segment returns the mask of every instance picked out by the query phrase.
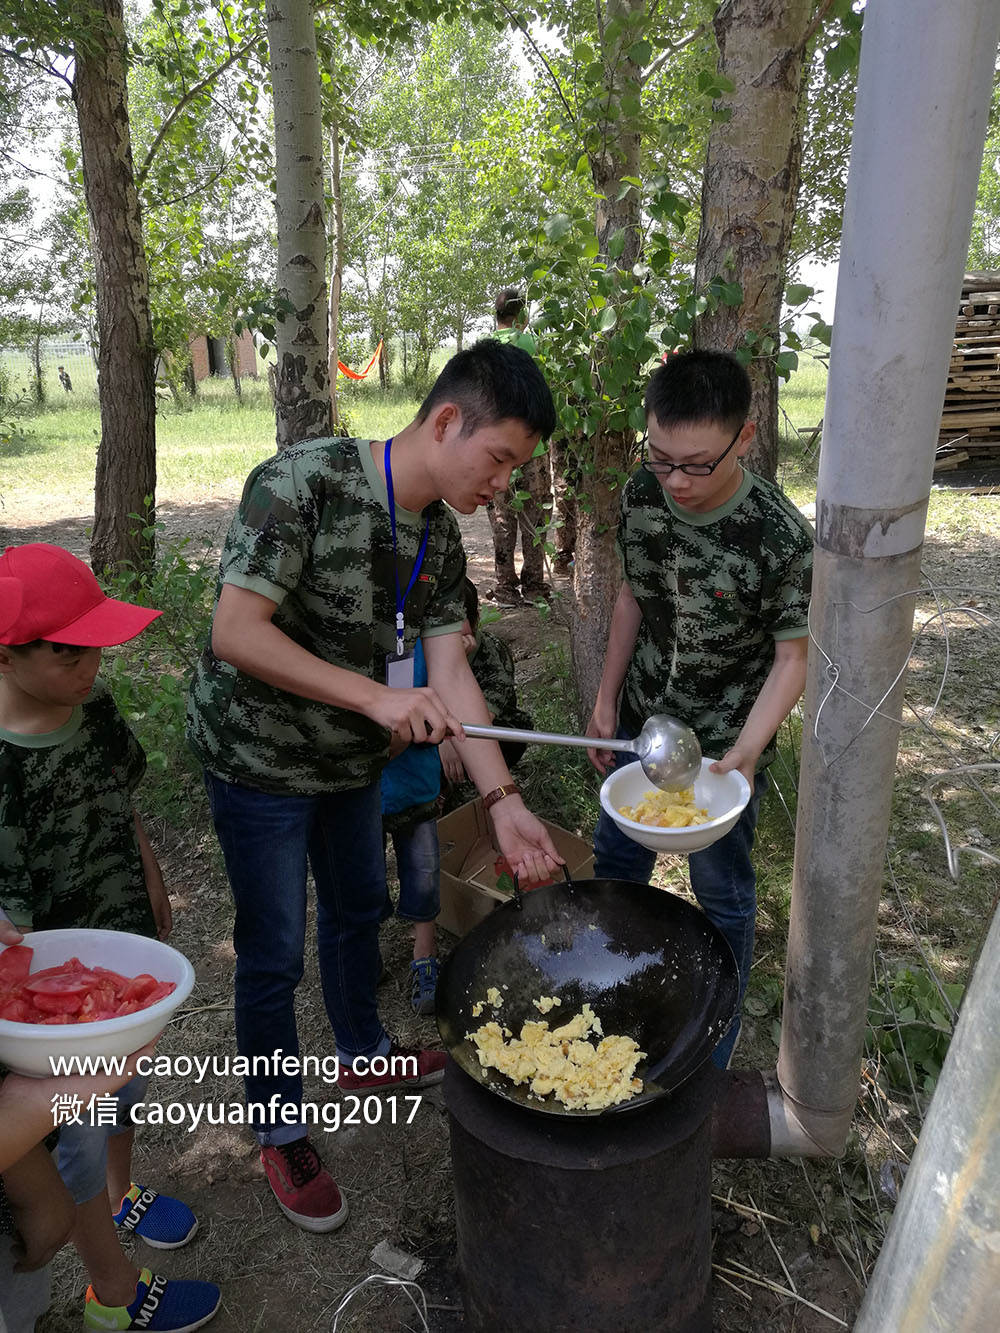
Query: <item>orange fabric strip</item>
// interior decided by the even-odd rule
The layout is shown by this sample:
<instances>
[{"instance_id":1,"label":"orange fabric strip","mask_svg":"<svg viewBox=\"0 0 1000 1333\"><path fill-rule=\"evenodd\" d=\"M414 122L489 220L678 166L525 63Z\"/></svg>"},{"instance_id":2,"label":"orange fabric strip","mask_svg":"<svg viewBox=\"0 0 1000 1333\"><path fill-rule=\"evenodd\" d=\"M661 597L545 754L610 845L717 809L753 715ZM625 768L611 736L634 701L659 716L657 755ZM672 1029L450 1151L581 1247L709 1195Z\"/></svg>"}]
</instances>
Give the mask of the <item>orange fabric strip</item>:
<instances>
[{"instance_id":1,"label":"orange fabric strip","mask_svg":"<svg viewBox=\"0 0 1000 1333\"><path fill-rule=\"evenodd\" d=\"M365 378L370 372L377 362L382 351L383 342L381 339L372 357L365 370L359 373L353 371L338 360L338 370L343 374L354 380L360 380Z\"/></svg>"}]
</instances>

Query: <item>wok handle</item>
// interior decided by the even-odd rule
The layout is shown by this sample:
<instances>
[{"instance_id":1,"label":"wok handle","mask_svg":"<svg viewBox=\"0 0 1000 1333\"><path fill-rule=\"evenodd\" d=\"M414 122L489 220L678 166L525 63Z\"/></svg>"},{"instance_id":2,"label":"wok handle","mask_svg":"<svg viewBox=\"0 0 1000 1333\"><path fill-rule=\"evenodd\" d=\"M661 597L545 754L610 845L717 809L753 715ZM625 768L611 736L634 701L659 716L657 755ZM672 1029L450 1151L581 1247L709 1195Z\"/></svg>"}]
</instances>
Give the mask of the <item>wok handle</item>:
<instances>
[{"instance_id":1,"label":"wok handle","mask_svg":"<svg viewBox=\"0 0 1000 1333\"><path fill-rule=\"evenodd\" d=\"M497 741L513 741L559 745L583 748L595 748L635 752L636 741L625 739L608 739L566 735L523 729L463 724L463 728L468 738L479 738Z\"/></svg>"}]
</instances>

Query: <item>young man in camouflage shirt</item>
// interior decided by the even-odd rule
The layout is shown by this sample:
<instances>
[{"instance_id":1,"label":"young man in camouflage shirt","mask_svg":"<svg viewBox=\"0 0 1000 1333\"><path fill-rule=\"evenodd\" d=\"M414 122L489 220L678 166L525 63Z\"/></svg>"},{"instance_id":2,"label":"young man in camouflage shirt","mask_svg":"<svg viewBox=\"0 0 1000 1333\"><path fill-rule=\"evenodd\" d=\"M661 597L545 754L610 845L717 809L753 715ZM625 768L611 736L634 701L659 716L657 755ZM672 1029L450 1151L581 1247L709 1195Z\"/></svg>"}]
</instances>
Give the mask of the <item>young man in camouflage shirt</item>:
<instances>
[{"instance_id":1,"label":"young man in camouflage shirt","mask_svg":"<svg viewBox=\"0 0 1000 1333\"><path fill-rule=\"evenodd\" d=\"M755 877L751 854L760 798L767 785L766 769L775 756L775 732L800 697L805 681L813 538L811 527L776 486L745 470L740 463L754 437L755 425L746 421L752 391L746 370L728 353L694 351L672 357L652 374L645 396L647 432L643 466L626 484L617 539L624 577L613 615L603 675L587 735L636 736L648 716L671 713L692 727L716 772L738 769L750 782L752 797L736 827L726 837L688 858L692 890L708 916L730 942L739 966L741 1000L750 974L756 910ZM627 837L603 811L594 836L596 876L649 882L657 855ZM589 755L600 772L637 756L592 749ZM738 1037L738 1022L715 1051L715 1062L725 1068Z\"/></svg>"},{"instance_id":2,"label":"young man in camouflage shirt","mask_svg":"<svg viewBox=\"0 0 1000 1333\"><path fill-rule=\"evenodd\" d=\"M555 422L551 395L530 354L486 339L449 360L413 422L391 440L325 439L292 446L252 471L224 547L210 645L196 669L189 702L189 740L205 767L210 802L235 901L236 1033L240 1054L259 1058L245 1085L264 1168L280 1208L298 1225L310 1231L331 1231L347 1218L346 1204L306 1135L293 998L304 967L307 862L316 883L318 959L324 999L336 1040L341 1089L365 1091L433 1082L443 1077L443 1053L405 1051L387 1036L377 1013L378 927L386 896L379 779L393 734L404 744L463 736L460 720L486 724L489 715L462 648L464 553L452 508L469 515L503 489ZM464 759L493 816L499 846L528 882L546 878L560 862L543 825L525 809L495 743L462 741ZM430 686L414 689L411 654L416 638L422 638ZM281 1067L258 1071L278 1053Z\"/></svg>"}]
</instances>

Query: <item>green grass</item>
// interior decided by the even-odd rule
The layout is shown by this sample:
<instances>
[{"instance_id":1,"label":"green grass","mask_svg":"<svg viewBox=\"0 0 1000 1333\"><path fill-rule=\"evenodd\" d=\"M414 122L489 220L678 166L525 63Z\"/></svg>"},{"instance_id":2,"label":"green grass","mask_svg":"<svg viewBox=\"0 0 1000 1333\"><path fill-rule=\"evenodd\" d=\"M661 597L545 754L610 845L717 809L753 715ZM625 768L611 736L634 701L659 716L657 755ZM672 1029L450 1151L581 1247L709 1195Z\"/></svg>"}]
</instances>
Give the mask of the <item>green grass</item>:
<instances>
[{"instance_id":1,"label":"green grass","mask_svg":"<svg viewBox=\"0 0 1000 1333\"><path fill-rule=\"evenodd\" d=\"M237 400L229 380L205 381L196 396L179 407L171 400L160 400L157 417L157 485L164 490L239 485L255 465L275 452L274 412L265 380L244 380L242 401ZM31 408L20 421L24 432L0 457L0 490L50 494L54 489L78 491L92 488L100 425L95 394L57 397L40 409ZM407 393L392 388L382 395L376 383L350 386L342 395L342 404L349 414L350 428L363 436L383 439L410 422L418 405Z\"/></svg>"},{"instance_id":2,"label":"green grass","mask_svg":"<svg viewBox=\"0 0 1000 1333\"><path fill-rule=\"evenodd\" d=\"M229 379L203 381L196 397L178 406L171 400L160 400L157 419L157 482L162 490L235 488L256 464L275 451L274 413L265 379L244 381L242 401L237 400ZM42 408L29 408L21 422L24 432L0 457L0 490L50 494L55 490L89 491L92 486L100 426L96 392L84 389L71 395L53 394ZM816 425L822 417L826 378L826 366L804 354L801 366L781 389L782 427L782 481L792 492L815 487L815 455L807 455L794 428ZM375 378L361 383L348 382L341 388L340 403L347 416L347 428L363 437L386 438L413 419L419 403L407 390L393 387L383 393Z\"/></svg>"}]
</instances>

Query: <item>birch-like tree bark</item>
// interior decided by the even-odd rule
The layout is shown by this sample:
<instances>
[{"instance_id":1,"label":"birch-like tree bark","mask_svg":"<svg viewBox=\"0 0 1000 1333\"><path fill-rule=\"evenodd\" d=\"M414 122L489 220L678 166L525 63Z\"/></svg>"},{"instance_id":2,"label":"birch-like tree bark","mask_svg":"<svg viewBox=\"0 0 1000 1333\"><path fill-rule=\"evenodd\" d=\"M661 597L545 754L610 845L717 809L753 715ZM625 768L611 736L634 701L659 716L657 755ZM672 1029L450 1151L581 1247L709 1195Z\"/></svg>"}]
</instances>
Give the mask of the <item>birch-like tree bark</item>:
<instances>
[{"instance_id":1,"label":"birch-like tree bark","mask_svg":"<svg viewBox=\"0 0 1000 1333\"><path fill-rule=\"evenodd\" d=\"M275 126L277 245L277 291L294 307L277 326L276 437L278 449L308 438L320 438L332 432L327 320L328 316L323 176L323 132L314 17L310 0L270 0L266 11Z\"/></svg>"},{"instance_id":2,"label":"birch-like tree bark","mask_svg":"<svg viewBox=\"0 0 1000 1333\"><path fill-rule=\"evenodd\" d=\"M732 115L714 125L710 135L702 196L702 213L696 265L696 285L701 288L717 275L732 276L743 286L744 300L740 307L722 306L697 318L694 331L694 346L726 350L735 349L748 329L777 337L800 174L801 139L800 104L803 89L804 47L814 0L733 0L720 6L713 24L720 52L718 69L735 87L720 103ZM757 423L757 434L748 461L753 470L773 480L776 473L778 446L777 375L772 358L760 358L750 365L753 394L750 419Z\"/></svg>"},{"instance_id":3,"label":"birch-like tree bark","mask_svg":"<svg viewBox=\"0 0 1000 1333\"><path fill-rule=\"evenodd\" d=\"M583 721L592 711L601 676L618 588L618 560L614 544L620 510L620 489L610 480L626 470L628 441L623 433L604 429L592 441L593 473L587 477L587 504L578 506L573 572L573 598L571 616L571 648L573 675ZM623 111L623 101L639 101L642 71L626 54L634 35L611 41L603 41L603 32L614 18L644 10L642 0L610 0L600 13L601 57L606 70L603 100L609 114L599 127L600 139L588 152L594 185L599 195L595 221L600 255L607 260L612 237L621 230L624 234L624 250L614 263L629 274L638 256L641 234L639 192L631 189L620 199L623 176L638 176L640 136L632 127L635 119Z\"/></svg>"},{"instance_id":4,"label":"birch-like tree bark","mask_svg":"<svg viewBox=\"0 0 1000 1333\"><path fill-rule=\"evenodd\" d=\"M154 350L150 312L148 267L144 248L139 201L134 178L126 89L125 31L120 0L96 0L88 16L87 40L76 51L73 93L78 116L85 190L94 256L98 336L98 390L101 420L95 487L95 519L91 545L91 561L97 571L129 562L140 565L150 558L154 543L141 532L152 527L156 476Z\"/></svg>"},{"instance_id":5,"label":"birch-like tree bark","mask_svg":"<svg viewBox=\"0 0 1000 1333\"><path fill-rule=\"evenodd\" d=\"M337 394L337 381L339 350L339 318L343 276L344 230L342 200L340 137L338 117L335 113L330 130L330 175L334 217L334 231L332 251L332 267L328 314L329 347L328 351L330 395L333 429L337 428L339 421Z\"/></svg>"}]
</instances>

